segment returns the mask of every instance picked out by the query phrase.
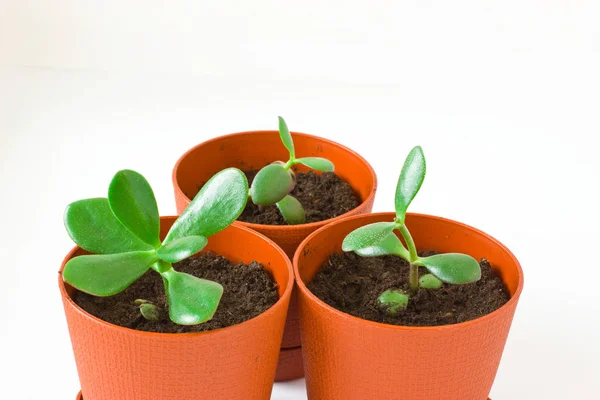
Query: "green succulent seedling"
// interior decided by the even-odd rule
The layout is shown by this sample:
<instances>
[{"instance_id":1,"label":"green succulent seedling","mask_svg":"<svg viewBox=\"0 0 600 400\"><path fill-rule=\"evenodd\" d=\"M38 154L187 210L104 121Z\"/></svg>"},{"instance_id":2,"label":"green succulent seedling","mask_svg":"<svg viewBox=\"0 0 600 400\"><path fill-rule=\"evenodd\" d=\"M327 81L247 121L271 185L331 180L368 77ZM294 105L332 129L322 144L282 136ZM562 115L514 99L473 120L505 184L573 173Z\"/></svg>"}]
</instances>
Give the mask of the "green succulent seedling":
<instances>
[{"instance_id":1,"label":"green succulent seedling","mask_svg":"<svg viewBox=\"0 0 600 400\"><path fill-rule=\"evenodd\" d=\"M139 309L141 315L147 320L156 322L161 320L162 318L160 309L149 301L142 299L138 299L133 302Z\"/></svg>"},{"instance_id":2,"label":"green succulent seedling","mask_svg":"<svg viewBox=\"0 0 600 400\"><path fill-rule=\"evenodd\" d=\"M242 171L230 167L218 173L207 182L190 204L177 219L162 242L160 238L160 219L154 194L147 180L137 172L129 170L119 171L111 181L107 198L95 198L76 201L68 206L65 213L65 226L70 236L80 247L94 254L75 257L66 264L63 273L63 280L81 291L97 296L112 296L126 289L150 269L154 270L162 277L169 307L169 317L174 323L182 325L195 325L210 320L216 311L224 288L218 283L176 271L171 264L187 258L200 251L206 246L209 237L224 229L237 219L245 207L248 196L248 182ZM146 312L152 307L144 306Z\"/></svg>"},{"instance_id":3,"label":"green succulent seedling","mask_svg":"<svg viewBox=\"0 0 600 400\"><path fill-rule=\"evenodd\" d=\"M421 147L417 145L409 154L402 168L396 189L395 200L396 217L394 221L373 223L356 229L345 237L342 246L343 251L353 251L357 254L364 257L373 257L385 255L393 255L401 257L410 263L409 282L409 292L396 289L386 290L378 299L381 305L392 316L397 315L398 311L406 308L410 296L415 294L420 288L437 289L441 287L443 283L456 284L465 284L479 280L481 276L480 264L471 256L458 253L439 254L427 257L419 257L412 237L405 223L406 211L420 189L426 175L426 164L424 154ZM419 266L427 269L429 273L419 277ZM396 230L400 233L407 246L396 235Z\"/></svg>"},{"instance_id":4,"label":"green succulent seedling","mask_svg":"<svg viewBox=\"0 0 600 400\"><path fill-rule=\"evenodd\" d=\"M302 164L312 169L325 172L330 171L334 171L334 164L330 161L324 158L318 157L310 157L296 158L294 144L289 129L283 117L279 117L279 132L281 140L283 144L289 152L289 158L287 162L280 161L276 161L271 164L264 167L257 173L250 188L250 195L253 203L260 207L275 204L279 210L286 222L291 225L296 224L301 224L305 222L305 213L303 208L299 201L289 194L295 186L296 181L294 172L290 169L295 165Z\"/></svg>"}]
</instances>

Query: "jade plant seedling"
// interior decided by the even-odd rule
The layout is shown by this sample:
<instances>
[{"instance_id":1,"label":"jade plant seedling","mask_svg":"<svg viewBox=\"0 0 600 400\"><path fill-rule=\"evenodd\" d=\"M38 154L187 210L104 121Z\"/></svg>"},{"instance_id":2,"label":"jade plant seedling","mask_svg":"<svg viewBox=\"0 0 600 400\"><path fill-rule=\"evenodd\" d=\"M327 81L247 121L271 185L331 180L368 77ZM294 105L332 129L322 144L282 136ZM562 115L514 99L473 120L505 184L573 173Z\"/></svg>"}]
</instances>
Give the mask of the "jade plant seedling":
<instances>
[{"instance_id":1,"label":"jade plant seedling","mask_svg":"<svg viewBox=\"0 0 600 400\"><path fill-rule=\"evenodd\" d=\"M308 157L296 158L294 143L287 125L283 117L279 117L279 132L281 140L283 144L289 152L289 158L286 162L280 161L276 161L271 164L264 167L257 173L250 188L250 195L253 203L260 207L275 204L286 222L291 225L296 224L301 224L305 222L305 212L302 206L298 200L289 194L295 186L296 181L294 172L290 169L295 165L302 164L312 169L325 172L330 171L334 171L334 164L330 161L324 158L318 157Z\"/></svg>"},{"instance_id":2,"label":"jade plant seedling","mask_svg":"<svg viewBox=\"0 0 600 400\"><path fill-rule=\"evenodd\" d=\"M248 181L239 169L229 168L218 173L207 182L191 203L177 219L162 242L160 238L160 219L154 194L147 180L137 172L124 169L115 175L110 184L107 198L95 198L76 201L68 206L65 213L65 226L71 238L82 248L94 254L75 257L66 264L62 278L73 287L96 296L112 296L124 290L151 269L157 272L163 279L169 310L169 317L174 323L182 325L194 325L210 320L216 311L224 288L218 283L176 271L172 265L202 250L207 244L208 238L230 225L243 212L248 196ZM148 319L158 318L157 308L141 298L137 303L143 316Z\"/></svg>"},{"instance_id":3,"label":"jade plant seedling","mask_svg":"<svg viewBox=\"0 0 600 400\"><path fill-rule=\"evenodd\" d=\"M343 251L353 251L357 254L364 257L373 257L385 255L396 255L410 263L409 278L409 292L396 289L385 290L378 299L381 306L386 309L388 314L394 316L407 307L410 296L416 294L420 288L437 289L441 287L444 282L450 284L465 284L479 280L481 276L480 264L471 256L458 253L439 254L427 257L419 257L412 237L405 223L406 211L420 189L424 180L426 171L426 164L424 154L421 147L417 145L409 154L404 164L397 184L395 198L395 206L396 216L394 221L373 223L359 228L347 235L343 242L342 247ZM429 273L419 277L419 266L427 269ZM407 245L401 241L395 233L397 230Z\"/></svg>"}]
</instances>

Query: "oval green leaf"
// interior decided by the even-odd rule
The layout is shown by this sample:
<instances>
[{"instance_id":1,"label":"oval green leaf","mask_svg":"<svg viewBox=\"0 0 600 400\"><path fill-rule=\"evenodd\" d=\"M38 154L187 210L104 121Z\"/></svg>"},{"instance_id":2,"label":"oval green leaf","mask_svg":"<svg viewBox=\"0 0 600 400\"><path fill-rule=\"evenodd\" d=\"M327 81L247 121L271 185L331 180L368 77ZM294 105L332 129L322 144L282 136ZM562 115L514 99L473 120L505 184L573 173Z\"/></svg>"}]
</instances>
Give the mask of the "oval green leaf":
<instances>
[{"instance_id":1,"label":"oval green leaf","mask_svg":"<svg viewBox=\"0 0 600 400\"><path fill-rule=\"evenodd\" d=\"M424 180L426 172L426 164L423 151L420 146L416 146L411 151L407 157L404 164L397 184L395 198L395 206L397 219L403 223L405 219L405 215L410 204L418 192Z\"/></svg>"},{"instance_id":2,"label":"oval green leaf","mask_svg":"<svg viewBox=\"0 0 600 400\"><path fill-rule=\"evenodd\" d=\"M248 195L248 186L246 177L243 172L235 168L228 168L214 175L202 188L190 204L175 221L163 243L167 244L174 240L190 236L201 236L208 237L224 229L237 219L245 207Z\"/></svg>"},{"instance_id":3,"label":"oval green leaf","mask_svg":"<svg viewBox=\"0 0 600 400\"><path fill-rule=\"evenodd\" d=\"M441 281L432 274L426 274L422 276L421 276L419 280L419 285L421 288L430 289L439 289L443 284L443 282Z\"/></svg>"},{"instance_id":4,"label":"oval green leaf","mask_svg":"<svg viewBox=\"0 0 600 400\"><path fill-rule=\"evenodd\" d=\"M150 250L154 248L143 241L126 228L114 215L106 198L92 198L78 201L70 204L65 211L64 221L67 232L74 242L87 251L100 254L109 254Z\"/></svg>"},{"instance_id":5,"label":"oval green leaf","mask_svg":"<svg viewBox=\"0 0 600 400\"><path fill-rule=\"evenodd\" d=\"M360 227L346 236L342 244L343 251L354 251L363 249L374 246L382 241L393 231L396 226L394 222L379 222Z\"/></svg>"},{"instance_id":6,"label":"oval green leaf","mask_svg":"<svg viewBox=\"0 0 600 400\"><path fill-rule=\"evenodd\" d=\"M251 197L253 202L258 205L271 205L280 201L292 190L294 183L293 178L288 170L279 164L270 164L261 169L254 178L250 190Z\"/></svg>"},{"instance_id":7,"label":"oval green leaf","mask_svg":"<svg viewBox=\"0 0 600 400\"><path fill-rule=\"evenodd\" d=\"M373 246L361 249L355 250L355 253L363 257L375 257L385 255L396 255L406 260L409 260L409 253L400 240L396 235L392 232L381 241Z\"/></svg>"},{"instance_id":8,"label":"oval green leaf","mask_svg":"<svg viewBox=\"0 0 600 400\"><path fill-rule=\"evenodd\" d=\"M140 174L131 170L122 170L117 173L112 180L109 187L108 199L111 210L120 222L143 241L156 248L160 245L160 223L158 207L156 201L153 191L147 180Z\"/></svg>"},{"instance_id":9,"label":"oval green leaf","mask_svg":"<svg viewBox=\"0 0 600 400\"><path fill-rule=\"evenodd\" d=\"M173 240L163 246L160 247L156 250L158 257L164 261L171 263L176 263L195 254L204 248L208 242L207 238L203 236L189 236Z\"/></svg>"},{"instance_id":10,"label":"oval green leaf","mask_svg":"<svg viewBox=\"0 0 600 400\"><path fill-rule=\"evenodd\" d=\"M63 280L79 290L97 296L112 296L124 290L143 275L150 267L150 265L157 259L155 250L147 251L131 252L118 254L98 255L87 255L76 257L68 261L63 271Z\"/></svg>"},{"instance_id":11,"label":"oval green leaf","mask_svg":"<svg viewBox=\"0 0 600 400\"><path fill-rule=\"evenodd\" d=\"M278 117L279 123L279 132L281 140L284 145L289 152L291 160L295 159L295 150L293 140L287 125L284 119L280 116Z\"/></svg>"},{"instance_id":12,"label":"oval green leaf","mask_svg":"<svg viewBox=\"0 0 600 400\"><path fill-rule=\"evenodd\" d=\"M195 277L185 273L181 273L172 269L160 275L165 279L165 285L169 307L169 315L171 320L175 323L181 325L196 325L207 321L211 319L216 311L223 292L223 287L219 284L215 282Z\"/></svg>"},{"instance_id":13,"label":"oval green leaf","mask_svg":"<svg viewBox=\"0 0 600 400\"><path fill-rule=\"evenodd\" d=\"M408 305L409 300L409 296L403 292L399 290L386 290L377 298L380 304L386 311L390 316L397 316L399 312L406 309Z\"/></svg>"},{"instance_id":14,"label":"oval green leaf","mask_svg":"<svg viewBox=\"0 0 600 400\"><path fill-rule=\"evenodd\" d=\"M481 278L481 271L479 263L472 257L468 255L457 253L448 253L446 254L440 254L428 257L418 259L414 264L427 268L429 272L441 281L452 284L464 284L474 282Z\"/></svg>"},{"instance_id":15,"label":"oval green leaf","mask_svg":"<svg viewBox=\"0 0 600 400\"><path fill-rule=\"evenodd\" d=\"M303 164L304 165L315 170L326 172L333 172L335 168L333 163L327 159L319 157L306 157L300 158L295 160L295 163Z\"/></svg>"},{"instance_id":16,"label":"oval green leaf","mask_svg":"<svg viewBox=\"0 0 600 400\"><path fill-rule=\"evenodd\" d=\"M290 195L288 195L278 202L276 204L280 212L287 223L291 225L302 224L305 222L305 212L301 204L297 199Z\"/></svg>"}]
</instances>

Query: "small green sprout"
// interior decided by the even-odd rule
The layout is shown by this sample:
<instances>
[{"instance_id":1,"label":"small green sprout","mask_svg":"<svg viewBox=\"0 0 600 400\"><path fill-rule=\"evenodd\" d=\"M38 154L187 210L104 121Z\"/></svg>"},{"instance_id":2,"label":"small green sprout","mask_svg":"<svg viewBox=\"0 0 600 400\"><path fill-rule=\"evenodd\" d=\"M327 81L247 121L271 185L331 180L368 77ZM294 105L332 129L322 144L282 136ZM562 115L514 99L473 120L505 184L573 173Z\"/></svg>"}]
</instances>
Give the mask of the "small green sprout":
<instances>
[{"instance_id":1,"label":"small green sprout","mask_svg":"<svg viewBox=\"0 0 600 400\"><path fill-rule=\"evenodd\" d=\"M224 229L237 219L245 207L248 196L248 181L241 170L229 168L218 173L207 182L191 203L176 220L162 243L160 239L160 219L154 194L147 180L137 172L124 169L115 175L110 184L107 198L95 198L77 201L68 206L65 213L65 226L71 238L82 248L94 254L75 257L66 264L63 273L63 279L78 290L97 296L112 296L124 290L151 269L160 274L164 283L169 309L169 317L174 323L182 325L195 325L210 320L216 311L224 288L218 283L175 271L171 264L189 257L203 249L208 241L208 237Z\"/></svg>"},{"instance_id":2,"label":"small green sprout","mask_svg":"<svg viewBox=\"0 0 600 400\"><path fill-rule=\"evenodd\" d=\"M342 247L343 251L353 251L363 257L373 257L385 255L396 255L410 262L409 283L410 296L416 294L419 288L434 289L440 288L443 283L456 284L465 284L479 280L481 276L481 270L479 264L473 257L458 253L439 254L428 257L419 257L412 237L405 223L406 214L408 207L418 192L424 180L426 169L425 158L421 146L416 146L409 154L404 164L397 184L395 200L396 217L393 222L380 222L367 225L359 228L347 235L343 242ZM379 297L380 304L385 307L390 315L396 315L400 309L406 308L404 297L408 301L409 295L402 292L388 290ZM419 277L419 266L427 269L430 273ZM407 248L394 232L398 231L406 243ZM398 307L391 307L390 303L395 303Z\"/></svg>"},{"instance_id":3,"label":"small green sprout","mask_svg":"<svg viewBox=\"0 0 600 400\"><path fill-rule=\"evenodd\" d=\"M138 306L140 311L140 314L147 320L156 322L162 319L161 313L159 308L150 302L146 300L142 299L138 299L134 301L134 304Z\"/></svg>"},{"instance_id":4,"label":"small green sprout","mask_svg":"<svg viewBox=\"0 0 600 400\"><path fill-rule=\"evenodd\" d=\"M250 188L250 196L254 204L260 207L275 204L279 210L286 222L291 225L296 224L301 224L305 222L305 213L303 208L299 201L289 194L294 188L296 183L295 173L290 169L295 165L301 164L318 171L334 171L334 164L330 161L324 158L316 157L310 157L296 158L294 144L289 130L285 121L282 117L279 117L279 132L281 140L283 144L289 152L289 158L287 162L280 161L276 161L271 164L264 167L257 173Z\"/></svg>"},{"instance_id":5,"label":"small green sprout","mask_svg":"<svg viewBox=\"0 0 600 400\"><path fill-rule=\"evenodd\" d=\"M386 290L379 296L378 300L380 304L386 311L390 316L397 316L399 312L407 308L409 299L409 296L401 290Z\"/></svg>"}]
</instances>

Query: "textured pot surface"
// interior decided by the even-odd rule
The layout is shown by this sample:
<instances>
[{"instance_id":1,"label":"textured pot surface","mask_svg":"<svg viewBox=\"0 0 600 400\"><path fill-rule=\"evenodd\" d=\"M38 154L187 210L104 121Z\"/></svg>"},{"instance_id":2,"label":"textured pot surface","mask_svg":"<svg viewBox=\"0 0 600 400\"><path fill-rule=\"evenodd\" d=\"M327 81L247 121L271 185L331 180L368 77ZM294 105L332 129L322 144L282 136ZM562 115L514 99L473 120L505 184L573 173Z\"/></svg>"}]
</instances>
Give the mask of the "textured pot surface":
<instances>
[{"instance_id":1,"label":"textured pot surface","mask_svg":"<svg viewBox=\"0 0 600 400\"><path fill-rule=\"evenodd\" d=\"M341 244L345 236L354 229L370 223L393 220L395 213L381 213L348 218L328 226L312 234L301 245L293 258L301 317L302 342L308 395L311 400L393 399L404 400L485 400L490 392L497 370L523 284L522 270L514 255L503 245L485 233L463 224L437 217L415 214L408 214L407 225L419 249L432 249L444 252L464 252L480 260L485 257L500 274L511 295L509 302L492 313L472 321L452 325L432 327L406 327L387 325L361 319L341 312L327 305L311 293L306 286L332 253L341 250Z\"/></svg>"},{"instance_id":2,"label":"textured pot surface","mask_svg":"<svg viewBox=\"0 0 600 400\"><path fill-rule=\"evenodd\" d=\"M217 253L235 262L259 261L271 272L278 284L280 298L277 303L261 315L237 325L209 332L176 334L142 332L109 324L80 309L71 298L75 290L58 278L82 390L86 400L190 400L223 398L244 400L253 399L265 400L270 398L293 281L291 274L291 264L283 251L267 238L241 226L231 226L211 237L205 250ZM176 217L162 217L161 222L161 233L165 235ZM77 247L65 258L62 266L71 258L85 252Z\"/></svg>"},{"instance_id":3,"label":"textured pot surface","mask_svg":"<svg viewBox=\"0 0 600 400\"><path fill-rule=\"evenodd\" d=\"M205 182L217 172L225 168L234 167L244 170L259 169L276 160L287 160L289 156L279 137L278 131L251 131L221 136L202 143L189 150L178 161L173 171L173 180L177 210L180 214L192 200L185 193L196 193L200 184ZM282 248L291 259L298 246L309 234L331 222L339 220L347 216L367 213L371 212L377 185L376 176L370 164L357 153L339 144L326 139L306 134L292 132L297 157L315 156L329 158L335 165L335 173L349 183L360 198L361 204L354 209L338 217L320 222L297 225L262 225L236 221L235 223L255 230L270 238ZM281 347L285 349L301 346L299 324L300 316L293 293ZM289 375L283 371L278 371L277 378ZM306 167L297 165L299 171L308 171ZM302 367L297 365L296 370ZM289 361L284 364L289 365Z\"/></svg>"}]
</instances>

